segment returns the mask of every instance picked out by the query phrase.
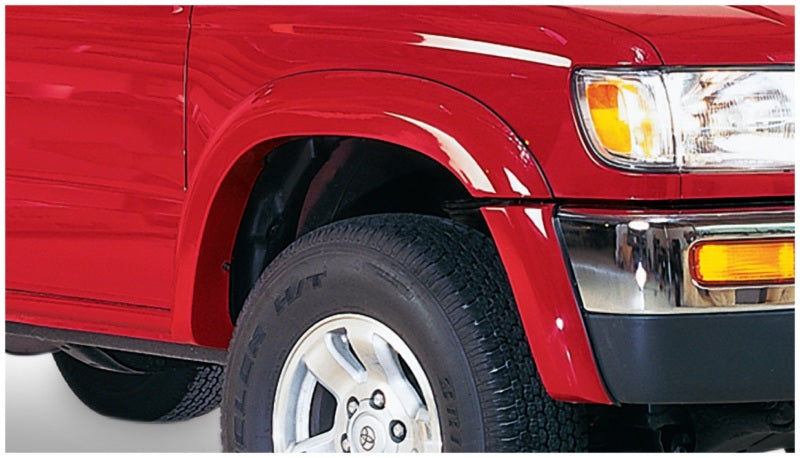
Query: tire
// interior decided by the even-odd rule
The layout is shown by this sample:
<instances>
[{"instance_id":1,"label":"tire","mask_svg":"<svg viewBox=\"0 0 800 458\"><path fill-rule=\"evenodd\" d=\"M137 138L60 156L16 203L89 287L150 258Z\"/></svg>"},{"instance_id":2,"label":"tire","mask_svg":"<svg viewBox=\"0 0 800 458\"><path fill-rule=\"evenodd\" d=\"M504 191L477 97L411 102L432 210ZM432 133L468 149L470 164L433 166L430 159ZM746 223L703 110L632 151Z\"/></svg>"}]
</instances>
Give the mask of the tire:
<instances>
[{"instance_id":1,"label":"tire","mask_svg":"<svg viewBox=\"0 0 800 458\"><path fill-rule=\"evenodd\" d=\"M270 264L252 290L239 317L230 348L222 405L223 446L226 451L466 451L581 451L587 449L588 423L581 407L551 400L540 383L501 262L491 240L478 231L445 219L408 214L364 216L334 223L299 238ZM393 436L397 420L404 424L405 441ZM403 416L414 410L424 420Z\"/></svg>"},{"instance_id":2,"label":"tire","mask_svg":"<svg viewBox=\"0 0 800 458\"><path fill-rule=\"evenodd\" d=\"M87 406L99 414L129 420L156 422L171 422L184 420L206 414L220 404L223 368L217 365L190 362L159 357L117 352L113 352L115 358L143 371L143 374L126 374L95 368L70 356L64 352L57 352L52 355L60 372L74 394Z\"/></svg>"}]
</instances>

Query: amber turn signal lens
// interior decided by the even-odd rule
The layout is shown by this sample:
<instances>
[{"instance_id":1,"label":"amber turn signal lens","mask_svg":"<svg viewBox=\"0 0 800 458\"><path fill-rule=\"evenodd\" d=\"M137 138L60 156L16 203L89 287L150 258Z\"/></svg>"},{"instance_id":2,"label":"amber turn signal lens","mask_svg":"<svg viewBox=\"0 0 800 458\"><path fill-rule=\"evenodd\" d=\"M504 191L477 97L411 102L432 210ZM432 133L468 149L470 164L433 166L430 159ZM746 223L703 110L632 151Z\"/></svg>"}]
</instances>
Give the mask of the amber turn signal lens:
<instances>
[{"instance_id":1,"label":"amber turn signal lens","mask_svg":"<svg viewBox=\"0 0 800 458\"><path fill-rule=\"evenodd\" d=\"M618 80L611 80L589 83L586 88L586 97L593 126L600 142L606 149L614 154L625 157L630 157L634 155L649 157L655 145L655 141L651 117L651 105L642 92L643 88L635 84Z\"/></svg>"},{"instance_id":2,"label":"amber turn signal lens","mask_svg":"<svg viewBox=\"0 0 800 458\"><path fill-rule=\"evenodd\" d=\"M605 83L592 83L587 88L587 99L593 124L596 128L598 137L604 146L615 152L629 154L631 150L631 142L630 127L623 113L620 113L620 88L617 84Z\"/></svg>"},{"instance_id":3,"label":"amber turn signal lens","mask_svg":"<svg viewBox=\"0 0 800 458\"><path fill-rule=\"evenodd\" d=\"M689 256L690 268L692 277L700 286L754 286L790 283L794 283L794 239L761 239L759 240L723 240L701 241L692 246Z\"/></svg>"}]
</instances>

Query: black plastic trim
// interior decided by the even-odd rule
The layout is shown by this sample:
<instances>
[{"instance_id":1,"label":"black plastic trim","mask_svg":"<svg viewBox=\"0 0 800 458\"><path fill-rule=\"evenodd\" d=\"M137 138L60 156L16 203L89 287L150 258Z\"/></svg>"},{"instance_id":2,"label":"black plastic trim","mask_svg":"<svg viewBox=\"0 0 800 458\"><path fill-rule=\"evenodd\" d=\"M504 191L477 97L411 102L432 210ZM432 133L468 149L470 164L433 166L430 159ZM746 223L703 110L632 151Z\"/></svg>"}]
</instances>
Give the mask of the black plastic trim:
<instances>
[{"instance_id":1,"label":"black plastic trim","mask_svg":"<svg viewBox=\"0 0 800 458\"><path fill-rule=\"evenodd\" d=\"M6 335L33 339L44 342L51 342L60 346L64 344L75 344L106 349L117 350L209 363L225 365L227 357L227 350L164 342L135 338L72 330L66 330L6 321Z\"/></svg>"},{"instance_id":2,"label":"black plastic trim","mask_svg":"<svg viewBox=\"0 0 800 458\"><path fill-rule=\"evenodd\" d=\"M619 403L640 404L695 404L783 401L794 399L794 310L777 311L639 316L585 313L584 318L601 375L613 400Z\"/></svg>"}]
</instances>

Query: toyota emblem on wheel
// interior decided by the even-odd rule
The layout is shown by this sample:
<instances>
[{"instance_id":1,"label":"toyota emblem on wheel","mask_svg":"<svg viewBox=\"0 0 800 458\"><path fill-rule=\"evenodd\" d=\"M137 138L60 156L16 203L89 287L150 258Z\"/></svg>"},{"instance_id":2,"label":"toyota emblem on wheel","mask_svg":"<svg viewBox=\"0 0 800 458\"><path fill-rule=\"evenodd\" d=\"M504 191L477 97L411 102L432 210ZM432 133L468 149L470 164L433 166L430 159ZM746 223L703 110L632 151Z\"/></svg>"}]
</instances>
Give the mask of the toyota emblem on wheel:
<instances>
[{"instance_id":1,"label":"toyota emblem on wheel","mask_svg":"<svg viewBox=\"0 0 800 458\"><path fill-rule=\"evenodd\" d=\"M369 426L364 426L360 432L360 444L363 450L370 451L374 448L375 444L375 431Z\"/></svg>"}]
</instances>

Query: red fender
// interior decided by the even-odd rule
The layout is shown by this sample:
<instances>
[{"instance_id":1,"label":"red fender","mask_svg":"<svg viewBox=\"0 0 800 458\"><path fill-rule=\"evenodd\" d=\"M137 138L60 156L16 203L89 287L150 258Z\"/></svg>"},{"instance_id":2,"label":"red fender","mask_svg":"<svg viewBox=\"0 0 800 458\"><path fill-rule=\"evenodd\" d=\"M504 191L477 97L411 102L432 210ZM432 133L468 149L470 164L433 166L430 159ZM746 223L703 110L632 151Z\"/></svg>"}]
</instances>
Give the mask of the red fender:
<instances>
[{"instance_id":1,"label":"red fender","mask_svg":"<svg viewBox=\"0 0 800 458\"><path fill-rule=\"evenodd\" d=\"M327 71L303 73L278 79L256 90L234 107L206 144L190 172L187 195L182 216L177 248L177 285L172 332L175 340L225 348L232 331L228 311L228 274L222 267L230 258L237 228L253 182L261 168L260 161L273 147L293 137L323 135L363 137L393 143L425 154L451 171L474 197L547 199L552 197L549 188L533 156L516 134L498 117L478 101L454 89L428 80L397 74L363 71ZM190 157L199 152L189 150Z\"/></svg>"},{"instance_id":2,"label":"red fender","mask_svg":"<svg viewBox=\"0 0 800 458\"><path fill-rule=\"evenodd\" d=\"M483 207L482 213L495 240L501 258L506 269L532 353L543 384L551 397L565 401L610 404L610 400L601 381L588 337L553 222L555 204L533 206Z\"/></svg>"}]
</instances>

